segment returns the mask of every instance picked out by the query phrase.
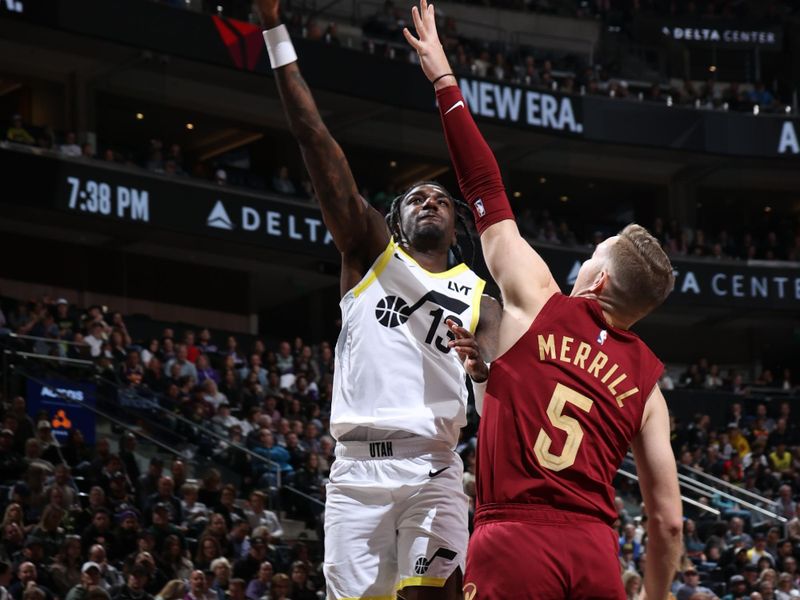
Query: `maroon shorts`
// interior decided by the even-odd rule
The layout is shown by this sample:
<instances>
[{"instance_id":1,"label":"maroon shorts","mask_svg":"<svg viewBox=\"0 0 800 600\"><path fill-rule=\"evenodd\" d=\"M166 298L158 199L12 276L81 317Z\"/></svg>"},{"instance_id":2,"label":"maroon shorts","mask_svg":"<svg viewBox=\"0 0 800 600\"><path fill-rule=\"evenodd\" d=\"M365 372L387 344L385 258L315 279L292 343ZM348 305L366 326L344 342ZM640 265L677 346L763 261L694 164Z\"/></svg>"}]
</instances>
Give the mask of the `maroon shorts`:
<instances>
[{"instance_id":1,"label":"maroon shorts","mask_svg":"<svg viewBox=\"0 0 800 600\"><path fill-rule=\"evenodd\" d=\"M469 544L464 582L464 600L562 600L567 599L624 600L626 596L622 584L617 535L607 524L593 517L544 507L520 505L483 505L475 514L475 528Z\"/></svg>"}]
</instances>

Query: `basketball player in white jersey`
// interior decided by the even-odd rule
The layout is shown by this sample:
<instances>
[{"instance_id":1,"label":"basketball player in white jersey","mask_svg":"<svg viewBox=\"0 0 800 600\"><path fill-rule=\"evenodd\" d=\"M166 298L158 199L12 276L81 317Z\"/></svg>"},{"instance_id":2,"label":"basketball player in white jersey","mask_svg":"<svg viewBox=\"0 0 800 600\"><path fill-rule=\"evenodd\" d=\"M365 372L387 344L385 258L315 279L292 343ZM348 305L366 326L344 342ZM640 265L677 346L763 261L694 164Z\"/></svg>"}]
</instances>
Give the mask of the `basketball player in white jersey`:
<instances>
[{"instance_id":1,"label":"basketball player in white jersey","mask_svg":"<svg viewBox=\"0 0 800 600\"><path fill-rule=\"evenodd\" d=\"M272 67L292 133L298 141L321 206L324 220L342 257L341 286L342 329L336 349L331 431L337 442L327 493L325 520L325 570L328 599L390 600L398 597L417 600L460 598L468 537L467 522L468 504L461 485L463 466L454 451L465 418L467 394L464 370L477 382L489 375L473 337L464 331L474 332L485 354L490 354L500 314L499 303L481 294L485 283L463 263L447 268L450 252L460 256L456 238L456 201L439 183L421 182L396 199L386 220L361 197L344 154L325 126L300 72L286 28L280 24L278 0L256 0Z\"/></svg>"}]
</instances>

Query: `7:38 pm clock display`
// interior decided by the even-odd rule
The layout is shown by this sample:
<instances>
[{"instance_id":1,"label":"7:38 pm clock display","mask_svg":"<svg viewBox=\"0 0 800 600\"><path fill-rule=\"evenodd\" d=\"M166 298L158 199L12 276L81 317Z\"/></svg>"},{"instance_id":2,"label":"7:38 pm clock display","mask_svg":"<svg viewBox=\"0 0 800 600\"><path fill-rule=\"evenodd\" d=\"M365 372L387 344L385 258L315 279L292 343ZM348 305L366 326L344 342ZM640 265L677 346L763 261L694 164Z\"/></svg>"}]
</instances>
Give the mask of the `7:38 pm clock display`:
<instances>
[{"instance_id":1,"label":"7:38 pm clock display","mask_svg":"<svg viewBox=\"0 0 800 600\"><path fill-rule=\"evenodd\" d=\"M142 190L127 186L88 179L82 181L79 177L67 176L66 180L69 187L69 196L68 209L99 215L110 216L136 221L149 222L149 194L147 190Z\"/></svg>"}]
</instances>

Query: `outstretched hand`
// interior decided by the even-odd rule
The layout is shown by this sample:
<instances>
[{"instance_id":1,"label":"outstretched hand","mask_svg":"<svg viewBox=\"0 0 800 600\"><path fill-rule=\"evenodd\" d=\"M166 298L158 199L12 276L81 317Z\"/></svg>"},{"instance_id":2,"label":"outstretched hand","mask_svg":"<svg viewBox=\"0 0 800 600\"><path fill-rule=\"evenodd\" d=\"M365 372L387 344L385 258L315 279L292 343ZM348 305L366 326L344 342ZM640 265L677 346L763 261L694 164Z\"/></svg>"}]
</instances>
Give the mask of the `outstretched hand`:
<instances>
[{"instance_id":1,"label":"outstretched hand","mask_svg":"<svg viewBox=\"0 0 800 600\"><path fill-rule=\"evenodd\" d=\"M434 6L425 0L420 0L420 5L412 7L412 18L418 37L414 37L407 27L403 29L403 34L407 41L418 53L423 71L430 82L437 80L435 85L443 87L454 83L454 77L446 77L439 79L442 75L451 73L448 60L439 39L436 26Z\"/></svg>"},{"instance_id":2,"label":"outstretched hand","mask_svg":"<svg viewBox=\"0 0 800 600\"><path fill-rule=\"evenodd\" d=\"M253 9L263 27L268 28L272 28L278 26L280 23L280 4L279 0L253 0Z\"/></svg>"},{"instance_id":3,"label":"outstretched hand","mask_svg":"<svg viewBox=\"0 0 800 600\"><path fill-rule=\"evenodd\" d=\"M449 342L448 346L455 349L463 363L467 373L473 381L480 383L486 380L489 374L489 370L481 355L477 340L473 334L468 330L458 325L453 321L449 319L445 323L456 338Z\"/></svg>"}]
</instances>

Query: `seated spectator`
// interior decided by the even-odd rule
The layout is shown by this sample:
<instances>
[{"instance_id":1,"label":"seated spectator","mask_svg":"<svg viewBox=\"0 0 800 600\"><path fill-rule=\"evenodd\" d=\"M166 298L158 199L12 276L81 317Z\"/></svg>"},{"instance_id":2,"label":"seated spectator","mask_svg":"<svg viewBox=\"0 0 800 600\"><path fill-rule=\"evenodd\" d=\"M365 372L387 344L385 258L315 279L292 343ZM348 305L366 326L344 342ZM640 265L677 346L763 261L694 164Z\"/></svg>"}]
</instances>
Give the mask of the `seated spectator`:
<instances>
[{"instance_id":1,"label":"seated spectator","mask_svg":"<svg viewBox=\"0 0 800 600\"><path fill-rule=\"evenodd\" d=\"M101 587L102 585L100 566L96 563L89 561L81 564L79 583L72 587L67 594L65 600L88 600L89 596L89 590L94 587Z\"/></svg>"},{"instance_id":2,"label":"seated spectator","mask_svg":"<svg viewBox=\"0 0 800 600\"><path fill-rule=\"evenodd\" d=\"M112 600L153 600L153 596L146 591L146 587L149 581L149 576L146 568L140 565L137 565L132 568L124 585L119 588L112 590L111 595Z\"/></svg>"},{"instance_id":3,"label":"seated spectator","mask_svg":"<svg viewBox=\"0 0 800 600\"><path fill-rule=\"evenodd\" d=\"M236 487L230 484L225 484L222 489L219 503L214 508L215 513L211 519L210 528L214 534L218 536L223 547L223 550L227 552L230 548L227 538L227 534L234 524L238 522L246 519L244 511L236 505ZM219 522L219 515L224 519L224 528Z\"/></svg>"},{"instance_id":4,"label":"seated spectator","mask_svg":"<svg viewBox=\"0 0 800 600\"><path fill-rule=\"evenodd\" d=\"M179 524L183 522L183 518L181 501L174 493L174 482L172 478L168 476L163 476L159 478L157 491L149 496L145 505L145 514L146 522L149 522L148 512L152 510L158 505L162 504L167 511L168 515L168 521L173 524Z\"/></svg>"},{"instance_id":5,"label":"seated spectator","mask_svg":"<svg viewBox=\"0 0 800 600\"><path fill-rule=\"evenodd\" d=\"M227 596L228 600L247 600L245 592L246 590L246 582L242 579L232 578L230 582Z\"/></svg>"},{"instance_id":6,"label":"seated spectator","mask_svg":"<svg viewBox=\"0 0 800 600\"><path fill-rule=\"evenodd\" d=\"M294 470L290 463L290 456L287 450L281 446L275 445L272 432L268 429L261 429L258 435L259 443L252 449L256 453L272 462L269 463L265 462L253 462L254 475L259 478L259 486L266 487L277 487L277 475L279 470L284 482L293 475Z\"/></svg>"},{"instance_id":7,"label":"seated spectator","mask_svg":"<svg viewBox=\"0 0 800 600\"><path fill-rule=\"evenodd\" d=\"M208 591L214 592L223 600L225 599L229 588L231 576L231 565L227 558L223 557L213 561L211 565L211 571L213 574L213 580Z\"/></svg>"},{"instance_id":8,"label":"seated spectator","mask_svg":"<svg viewBox=\"0 0 800 600\"><path fill-rule=\"evenodd\" d=\"M268 561L263 561L260 566L256 577L249 581L246 590L246 596L248 600L260 600L264 597L270 597L270 592L272 579L274 572L272 564Z\"/></svg>"},{"instance_id":9,"label":"seated spectator","mask_svg":"<svg viewBox=\"0 0 800 600\"><path fill-rule=\"evenodd\" d=\"M281 166L272 180L272 186L273 190L281 194L290 195L295 195L297 192L295 185L289 177L288 167L284 166Z\"/></svg>"},{"instance_id":10,"label":"seated spectator","mask_svg":"<svg viewBox=\"0 0 800 600\"><path fill-rule=\"evenodd\" d=\"M276 573L272 579L270 600L289 600L290 598L289 594L291 590L291 579L284 573Z\"/></svg>"},{"instance_id":11,"label":"seated spectator","mask_svg":"<svg viewBox=\"0 0 800 600\"><path fill-rule=\"evenodd\" d=\"M200 539L197 546L197 551L193 562L195 569L210 570L212 561L223 556L221 544L215 536L208 534L203 534Z\"/></svg>"},{"instance_id":12,"label":"seated spectator","mask_svg":"<svg viewBox=\"0 0 800 600\"><path fill-rule=\"evenodd\" d=\"M33 562L27 561L21 563L17 570L17 581L11 585L8 591L9 596L15 600L23 600L23 595L33 590L38 590L44 600L54 600L52 592L45 586L40 583L39 578L39 573L36 566Z\"/></svg>"},{"instance_id":13,"label":"seated spectator","mask_svg":"<svg viewBox=\"0 0 800 600\"><path fill-rule=\"evenodd\" d=\"M109 510L103 506L95 510L91 523L81 534L84 550L95 544L100 544L107 548L112 547L115 537L111 527L111 519Z\"/></svg>"},{"instance_id":14,"label":"seated spectator","mask_svg":"<svg viewBox=\"0 0 800 600\"><path fill-rule=\"evenodd\" d=\"M769 90L767 90L763 81L757 81L753 90L748 95L748 99L754 104L758 105L763 109L767 109L774 108L776 104L775 98Z\"/></svg>"},{"instance_id":15,"label":"seated spectator","mask_svg":"<svg viewBox=\"0 0 800 600\"><path fill-rule=\"evenodd\" d=\"M699 571L694 566L690 566L683 571L682 584L678 587L676 595L676 600L689 600L696 594L709 594L709 597L714 597L713 592L709 589L700 585Z\"/></svg>"},{"instance_id":16,"label":"seated spectator","mask_svg":"<svg viewBox=\"0 0 800 600\"><path fill-rule=\"evenodd\" d=\"M269 530L271 538L276 539L280 539L283 535L283 530L277 515L273 512L266 509L266 504L267 496L262 492L257 490L251 493L249 500L249 508L245 512L249 524L252 530L263 526Z\"/></svg>"},{"instance_id":17,"label":"seated spectator","mask_svg":"<svg viewBox=\"0 0 800 600\"><path fill-rule=\"evenodd\" d=\"M182 510L183 520L182 527L195 535L204 529L208 521L209 511L205 504L198 501L198 495L199 489L197 485L193 484L184 484L181 489L182 497Z\"/></svg>"},{"instance_id":18,"label":"seated spectator","mask_svg":"<svg viewBox=\"0 0 800 600\"><path fill-rule=\"evenodd\" d=\"M70 590L81 583L83 572L82 568L83 562L81 558L82 552L80 536L70 535L65 538L59 551L49 569L50 575L53 585L53 589L60 597L64 597ZM96 575L99 582L99 566Z\"/></svg>"},{"instance_id":19,"label":"seated spectator","mask_svg":"<svg viewBox=\"0 0 800 600\"><path fill-rule=\"evenodd\" d=\"M268 544L268 540L261 536L257 537L254 535L250 541L250 547L247 555L234 563L233 568L233 576L248 581L254 579L261 568L262 564L267 560ZM266 535L268 538L268 531Z\"/></svg>"},{"instance_id":20,"label":"seated spectator","mask_svg":"<svg viewBox=\"0 0 800 600\"><path fill-rule=\"evenodd\" d=\"M65 137L65 143L60 146L60 153L65 156L72 157L78 157L82 154L81 148L76 141L76 134L73 132L68 132Z\"/></svg>"},{"instance_id":21,"label":"seated spectator","mask_svg":"<svg viewBox=\"0 0 800 600\"><path fill-rule=\"evenodd\" d=\"M108 592L113 589L124 584L124 578L121 572L109 563L107 559L106 549L103 545L95 544L89 549L89 561L98 565L100 572L100 579L99 586Z\"/></svg>"},{"instance_id":22,"label":"seated spectator","mask_svg":"<svg viewBox=\"0 0 800 600\"><path fill-rule=\"evenodd\" d=\"M191 573L189 581L189 590L184 597L184 600L219 600L217 594L208 589L205 573L201 570L196 570Z\"/></svg>"},{"instance_id":23,"label":"seated spectator","mask_svg":"<svg viewBox=\"0 0 800 600\"><path fill-rule=\"evenodd\" d=\"M188 358L188 347L184 344L178 344L176 347L176 357L167 362L166 370L174 379L174 373L173 368L177 366L178 367L177 374L178 377L190 377L195 381L197 381L198 375L196 367Z\"/></svg>"},{"instance_id":24,"label":"seated spectator","mask_svg":"<svg viewBox=\"0 0 800 600\"><path fill-rule=\"evenodd\" d=\"M308 565L302 561L295 561L291 567L291 586L290 597L294 600L317 600L316 588L309 579L309 574Z\"/></svg>"},{"instance_id":25,"label":"seated spectator","mask_svg":"<svg viewBox=\"0 0 800 600\"><path fill-rule=\"evenodd\" d=\"M21 115L16 114L12 116L11 124L7 130L5 136L8 141L21 144L34 145L35 141L34 137L24 128Z\"/></svg>"},{"instance_id":26,"label":"seated spectator","mask_svg":"<svg viewBox=\"0 0 800 600\"><path fill-rule=\"evenodd\" d=\"M42 514L41 520L31 533L31 537L39 541L43 545L46 556L53 557L65 550L62 546L65 539L65 531L59 526L66 515L66 511L59 507L50 505L45 508ZM76 581L64 589L53 590L60 594L65 592L78 582Z\"/></svg>"},{"instance_id":27,"label":"seated spectator","mask_svg":"<svg viewBox=\"0 0 800 600\"><path fill-rule=\"evenodd\" d=\"M164 539L163 548L157 559L157 565L164 575L169 579L188 580L194 568L193 563L186 557L182 542L178 535L169 535Z\"/></svg>"}]
</instances>

